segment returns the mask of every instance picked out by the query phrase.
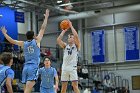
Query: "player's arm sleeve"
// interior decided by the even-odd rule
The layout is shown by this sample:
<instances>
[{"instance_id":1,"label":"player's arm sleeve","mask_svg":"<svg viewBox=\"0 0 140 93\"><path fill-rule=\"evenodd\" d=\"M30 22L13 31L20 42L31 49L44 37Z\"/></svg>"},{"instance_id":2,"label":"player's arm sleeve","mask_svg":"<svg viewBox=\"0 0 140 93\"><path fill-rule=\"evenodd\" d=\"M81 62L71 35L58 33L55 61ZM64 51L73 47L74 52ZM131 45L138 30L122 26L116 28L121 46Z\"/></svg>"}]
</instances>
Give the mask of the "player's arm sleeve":
<instances>
[{"instance_id":1,"label":"player's arm sleeve","mask_svg":"<svg viewBox=\"0 0 140 93\"><path fill-rule=\"evenodd\" d=\"M12 69L8 69L6 72L7 77L13 79L14 79L14 75L15 75L13 70Z\"/></svg>"},{"instance_id":2,"label":"player's arm sleeve","mask_svg":"<svg viewBox=\"0 0 140 93\"><path fill-rule=\"evenodd\" d=\"M56 69L54 67L54 77L58 76Z\"/></svg>"}]
</instances>

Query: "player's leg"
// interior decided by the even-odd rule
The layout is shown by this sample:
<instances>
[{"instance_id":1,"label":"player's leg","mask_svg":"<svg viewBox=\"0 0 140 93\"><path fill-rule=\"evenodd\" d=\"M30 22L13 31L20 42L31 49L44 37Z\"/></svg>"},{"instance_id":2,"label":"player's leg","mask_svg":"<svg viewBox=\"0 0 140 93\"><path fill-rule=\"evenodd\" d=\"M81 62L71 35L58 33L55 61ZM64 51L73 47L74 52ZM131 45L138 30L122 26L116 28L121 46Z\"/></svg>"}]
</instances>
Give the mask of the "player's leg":
<instances>
[{"instance_id":1,"label":"player's leg","mask_svg":"<svg viewBox=\"0 0 140 93\"><path fill-rule=\"evenodd\" d=\"M35 84L35 81L27 81L26 83L26 87L24 93L31 93L32 89Z\"/></svg>"},{"instance_id":2,"label":"player's leg","mask_svg":"<svg viewBox=\"0 0 140 93\"><path fill-rule=\"evenodd\" d=\"M74 93L80 93L80 91L78 87L78 81L72 81L72 85L74 90Z\"/></svg>"},{"instance_id":3,"label":"player's leg","mask_svg":"<svg viewBox=\"0 0 140 93\"><path fill-rule=\"evenodd\" d=\"M74 90L74 93L80 93L80 91L78 87L78 79L77 70L73 70L72 72L71 70L70 77L70 81L72 81L72 86Z\"/></svg>"},{"instance_id":4,"label":"player's leg","mask_svg":"<svg viewBox=\"0 0 140 93\"><path fill-rule=\"evenodd\" d=\"M22 71L22 84L24 84L23 87L24 87L24 91L25 91L27 79L26 77L27 73L27 69L28 70L26 66L25 65Z\"/></svg>"},{"instance_id":5,"label":"player's leg","mask_svg":"<svg viewBox=\"0 0 140 93\"><path fill-rule=\"evenodd\" d=\"M65 71L62 71L61 76L61 81L62 85L61 89L61 93L66 93L68 81L69 81L69 72Z\"/></svg>"},{"instance_id":6,"label":"player's leg","mask_svg":"<svg viewBox=\"0 0 140 93\"><path fill-rule=\"evenodd\" d=\"M68 82L66 81L64 81L62 82L61 93L66 93L67 87Z\"/></svg>"},{"instance_id":7,"label":"player's leg","mask_svg":"<svg viewBox=\"0 0 140 93\"><path fill-rule=\"evenodd\" d=\"M24 93L31 93L32 89L35 84L35 80L36 81L38 77L38 73L37 72L38 68L33 66L32 64L32 66L28 66L28 70L27 73L28 73L26 77L27 77L27 79L26 86L24 87L26 87Z\"/></svg>"}]
</instances>

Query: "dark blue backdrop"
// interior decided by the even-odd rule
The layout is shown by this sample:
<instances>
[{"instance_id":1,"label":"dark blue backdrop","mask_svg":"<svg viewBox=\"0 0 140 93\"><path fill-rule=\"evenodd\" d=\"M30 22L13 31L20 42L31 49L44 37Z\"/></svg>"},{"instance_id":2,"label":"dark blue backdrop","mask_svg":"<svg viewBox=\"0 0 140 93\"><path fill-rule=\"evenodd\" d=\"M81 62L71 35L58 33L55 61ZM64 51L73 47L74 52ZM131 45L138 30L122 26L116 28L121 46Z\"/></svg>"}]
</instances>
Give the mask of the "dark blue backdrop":
<instances>
[{"instance_id":1,"label":"dark blue backdrop","mask_svg":"<svg viewBox=\"0 0 140 93\"><path fill-rule=\"evenodd\" d=\"M128 27L124 27L124 31L125 41L125 60L129 61L130 59L130 61L133 60L139 60L139 32L138 27L134 26L130 26Z\"/></svg>"},{"instance_id":2,"label":"dark blue backdrop","mask_svg":"<svg viewBox=\"0 0 140 93\"><path fill-rule=\"evenodd\" d=\"M12 37L13 39L17 39L18 35L17 27L17 23L15 21L15 10L13 10L8 7L0 7L0 15L2 15L2 17L0 17L0 27L3 26L5 26L7 30L8 35ZM0 31L0 41L3 41L4 39L4 37L2 33Z\"/></svg>"},{"instance_id":3,"label":"dark blue backdrop","mask_svg":"<svg viewBox=\"0 0 140 93\"><path fill-rule=\"evenodd\" d=\"M97 30L92 32L91 31L92 43L92 57L93 63L101 62L105 62L105 34L104 30Z\"/></svg>"}]
</instances>

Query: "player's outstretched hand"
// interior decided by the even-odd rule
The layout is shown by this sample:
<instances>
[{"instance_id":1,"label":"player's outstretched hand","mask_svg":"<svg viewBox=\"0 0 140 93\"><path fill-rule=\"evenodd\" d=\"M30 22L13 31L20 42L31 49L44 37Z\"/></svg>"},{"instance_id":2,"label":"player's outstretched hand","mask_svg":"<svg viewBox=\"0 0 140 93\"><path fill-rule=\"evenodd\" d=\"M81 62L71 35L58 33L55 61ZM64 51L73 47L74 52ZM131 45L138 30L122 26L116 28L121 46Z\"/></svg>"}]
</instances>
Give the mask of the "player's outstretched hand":
<instances>
[{"instance_id":1,"label":"player's outstretched hand","mask_svg":"<svg viewBox=\"0 0 140 93\"><path fill-rule=\"evenodd\" d=\"M69 29L63 29L65 30L61 30L63 31L67 32L66 31Z\"/></svg>"},{"instance_id":2,"label":"player's outstretched hand","mask_svg":"<svg viewBox=\"0 0 140 93\"><path fill-rule=\"evenodd\" d=\"M5 27L6 26L2 26L0 29L1 30L3 34L7 33L7 31Z\"/></svg>"},{"instance_id":3,"label":"player's outstretched hand","mask_svg":"<svg viewBox=\"0 0 140 93\"><path fill-rule=\"evenodd\" d=\"M72 26L72 22L68 19L67 19L69 23L70 28Z\"/></svg>"},{"instance_id":4,"label":"player's outstretched hand","mask_svg":"<svg viewBox=\"0 0 140 93\"><path fill-rule=\"evenodd\" d=\"M50 10L46 9L46 13L43 15L46 17L50 16L49 15L49 11Z\"/></svg>"}]
</instances>

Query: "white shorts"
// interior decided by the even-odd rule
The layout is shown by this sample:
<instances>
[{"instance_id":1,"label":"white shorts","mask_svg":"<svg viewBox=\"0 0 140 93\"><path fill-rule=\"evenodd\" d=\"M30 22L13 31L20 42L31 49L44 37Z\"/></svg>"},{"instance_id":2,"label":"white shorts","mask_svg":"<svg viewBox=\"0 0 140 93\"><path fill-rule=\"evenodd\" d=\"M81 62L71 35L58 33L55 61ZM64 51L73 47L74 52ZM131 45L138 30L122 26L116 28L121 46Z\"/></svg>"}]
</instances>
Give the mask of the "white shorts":
<instances>
[{"instance_id":1,"label":"white shorts","mask_svg":"<svg viewBox=\"0 0 140 93\"><path fill-rule=\"evenodd\" d=\"M62 70L61 76L61 80L62 82L65 81L78 81L78 79L77 70L75 69L76 70L68 71Z\"/></svg>"}]
</instances>

